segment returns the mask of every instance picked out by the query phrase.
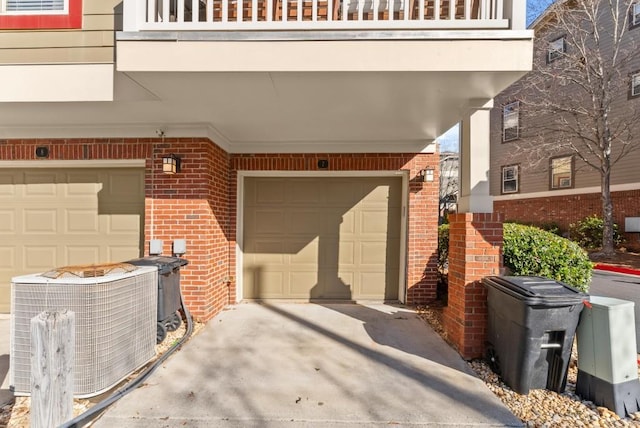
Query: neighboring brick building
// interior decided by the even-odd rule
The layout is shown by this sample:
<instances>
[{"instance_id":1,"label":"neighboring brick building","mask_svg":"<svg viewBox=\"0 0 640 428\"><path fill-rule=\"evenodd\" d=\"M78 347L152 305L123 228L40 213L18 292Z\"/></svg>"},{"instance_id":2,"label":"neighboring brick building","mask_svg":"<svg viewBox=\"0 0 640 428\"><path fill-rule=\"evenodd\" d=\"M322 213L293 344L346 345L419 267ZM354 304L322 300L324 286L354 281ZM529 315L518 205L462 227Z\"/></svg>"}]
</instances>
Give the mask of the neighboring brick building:
<instances>
[{"instance_id":1,"label":"neighboring brick building","mask_svg":"<svg viewBox=\"0 0 640 428\"><path fill-rule=\"evenodd\" d=\"M534 70L526 77L510 86L495 98L495 107L491 114L491 192L494 197L494 211L504 213L505 220L538 223L555 223L566 233L570 224L591 215L602 216L600 173L585 164L570 148L558 149L541 149L540 141L553 142L561 137L553 131L554 119L551 114L541 113L535 103L541 101L538 91L525 83L528 78L535 79L554 66L563 71L562 61L574 61L572 46L565 30L554 24L552 15L549 10L531 25L537 31L534 46ZM638 149L627 152L611 170L611 187L614 210L614 220L625 233L625 218L640 217L640 175L637 168L640 163L640 126L636 123L632 130L633 140L629 143ZM640 55L634 54L621 67L618 81L621 87L611 106L611 116L626 114L640 109ZM621 55L635 51L640 41L640 2L632 2L629 14L622 12L629 30L624 34ZM552 91L555 97L572 97L571 91L549 82L546 90ZM626 233L627 246L640 249L640 233ZM600 18L601 36L606 38L610 32L610 19ZM620 155L621 145L615 142L613 157ZM607 16L606 7L604 2L599 17ZM624 8L630 3L622 1ZM566 6L570 2L558 2ZM583 154L589 157L586 149Z\"/></svg>"}]
</instances>

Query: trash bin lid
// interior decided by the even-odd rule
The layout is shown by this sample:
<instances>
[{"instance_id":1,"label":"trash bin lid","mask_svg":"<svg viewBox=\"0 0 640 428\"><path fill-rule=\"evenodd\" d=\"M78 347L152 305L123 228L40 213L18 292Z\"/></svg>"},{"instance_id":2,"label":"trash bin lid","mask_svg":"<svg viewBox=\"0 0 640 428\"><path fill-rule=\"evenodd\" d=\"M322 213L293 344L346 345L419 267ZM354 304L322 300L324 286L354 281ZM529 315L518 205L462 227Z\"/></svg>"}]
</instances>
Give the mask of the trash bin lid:
<instances>
[{"instance_id":1,"label":"trash bin lid","mask_svg":"<svg viewBox=\"0 0 640 428\"><path fill-rule=\"evenodd\" d=\"M537 276L492 276L483 278L482 282L487 286L491 286L522 300L529 304L539 304L555 306L569 304L571 305L580 303L588 299L588 295L564 283L555 280Z\"/></svg>"},{"instance_id":2,"label":"trash bin lid","mask_svg":"<svg viewBox=\"0 0 640 428\"><path fill-rule=\"evenodd\" d=\"M172 272L175 269L188 264L187 260L182 258L165 256L148 256L143 258L133 259L125 262L137 266L156 266L160 274L164 274Z\"/></svg>"}]
</instances>

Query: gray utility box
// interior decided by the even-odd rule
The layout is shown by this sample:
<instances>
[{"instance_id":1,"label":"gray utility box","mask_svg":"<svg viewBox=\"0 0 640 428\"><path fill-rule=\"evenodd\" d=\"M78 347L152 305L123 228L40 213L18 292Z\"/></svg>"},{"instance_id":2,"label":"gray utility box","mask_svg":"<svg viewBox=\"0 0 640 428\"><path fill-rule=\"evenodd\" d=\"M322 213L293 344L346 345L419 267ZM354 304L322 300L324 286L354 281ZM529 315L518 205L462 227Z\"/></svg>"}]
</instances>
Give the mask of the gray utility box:
<instances>
[{"instance_id":1,"label":"gray utility box","mask_svg":"<svg viewBox=\"0 0 640 428\"><path fill-rule=\"evenodd\" d=\"M547 389L559 392L565 391L566 377L574 337L583 303L589 296L563 283L546 278L530 276L494 276L483 278L483 284L487 287L488 319L487 357L493 370L502 376L503 381L515 391L521 394L528 394L530 389Z\"/></svg>"},{"instance_id":2,"label":"gray utility box","mask_svg":"<svg viewBox=\"0 0 640 428\"><path fill-rule=\"evenodd\" d=\"M634 311L634 302L599 296L590 296L590 304L583 311L577 331L578 357L578 375L576 387L577 394L599 405L609 408L622 417L640 410L640 382L638 374Z\"/></svg>"},{"instance_id":3,"label":"gray utility box","mask_svg":"<svg viewBox=\"0 0 640 428\"><path fill-rule=\"evenodd\" d=\"M180 283L180 268L188 264L187 260L177 257L155 256L148 256L142 258L130 260L125 262L137 266L155 266L158 270L158 290L157 313L157 343L161 343L165 338L168 331L174 331L180 326L182 321L180 316L177 312L180 308L181 304Z\"/></svg>"}]
</instances>

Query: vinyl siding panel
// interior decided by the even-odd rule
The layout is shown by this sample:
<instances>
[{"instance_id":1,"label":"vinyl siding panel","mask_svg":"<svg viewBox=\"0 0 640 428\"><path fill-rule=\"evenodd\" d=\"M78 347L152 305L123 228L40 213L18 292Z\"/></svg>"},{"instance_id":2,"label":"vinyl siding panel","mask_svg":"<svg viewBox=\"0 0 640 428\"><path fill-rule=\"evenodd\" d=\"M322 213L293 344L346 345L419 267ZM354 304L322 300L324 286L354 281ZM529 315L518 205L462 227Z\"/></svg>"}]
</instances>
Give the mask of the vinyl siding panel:
<instances>
[{"instance_id":1,"label":"vinyl siding panel","mask_svg":"<svg viewBox=\"0 0 640 428\"><path fill-rule=\"evenodd\" d=\"M0 64L77 63L112 63L114 59L114 27L116 19L114 8L121 0L85 0L83 6L83 20L82 29L76 30L63 29L59 30L6 30L0 31Z\"/></svg>"},{"instance_id":2,"label":"vinyl siding panel","mask_svg":"<svg viewBox=\"0 0 640 428\"><path fill-rule=\"evenodd\" d=\"M552 120L550 116L531 115L521 103L520 126L520 139L502 143L502 106L523 97L522 81L518 81L494 98L494 108L491 113L491 154L490 191L493 196L501 195L501 176L502 166L517 164L520 166L519 183L519 194L524 195L528 193L550 192L550 184L549 157L562 154L558 153L546 157L543 153L536 153L534 141L540 141L538 134L544 129L544 125ZM613 166L611 181L613 185L619 184L640 183L640 173L637 168L640 163L640 126L637 126L633 134L635 150L627 154ZM580 188L600 186L600 175L598 171L590 167L576 157L575 161L574 188ZM534 56L544 60L547 52L547 42L564 35L552 27L536 29L536 39L534 47ZM632 108L640 110L640 98L629 99L625 89L616 98L612 106L612 117ZM627 49L634 49L640 41L640 28L630 30L625 36L627 41ZM640 70L640 56L636 56L624 74L628 71ZM605 48L612 46L611 40L606 40L602 43ZM601 34L608 34L611 29L605 28ZM552 134L543 138L554 138ZM556 96L564 96L559 91Z\"/></svg>"},{"instance_id":3,"label":"vinyl siding panel","mask_svg":"<svg viewBox=\"0 0 640 428\"><path fill-rule=\"evenodd\" d=\"M28 49L0 49L0 64L49 64L72 63L113 63L113 47L79 47L77 48L56 48L36 49L32 48Z\"/></svg>"}]
</instances>

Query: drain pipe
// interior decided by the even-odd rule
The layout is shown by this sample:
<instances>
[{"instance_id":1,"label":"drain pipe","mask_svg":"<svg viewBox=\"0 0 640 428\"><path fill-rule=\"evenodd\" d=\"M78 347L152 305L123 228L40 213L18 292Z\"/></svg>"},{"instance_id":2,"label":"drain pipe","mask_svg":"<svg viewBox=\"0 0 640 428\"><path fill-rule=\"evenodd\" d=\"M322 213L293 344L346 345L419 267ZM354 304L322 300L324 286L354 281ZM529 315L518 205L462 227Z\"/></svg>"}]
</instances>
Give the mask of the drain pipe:
<instances>
[{"instance_id":1,"label":"drain pipe","mask_svg":"<svg viewBox=\"0 0 640 428\"><path fill-rule=\"evenodd\" d=\"M145 369L138 377L121 388L105 399L78 416L71 420L63 424L58 428L80 428L92 421L98 414L117 401L138 387L171 355L183 345L186 340L190 337L193 331L193 321L190 313L184 303L184 299L181 290L180 294L181 302L181 306L186 319L186 332L179 342L168 350L157 360L150 366Z\"/></svg>"}]
</instances>

